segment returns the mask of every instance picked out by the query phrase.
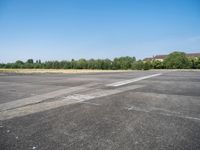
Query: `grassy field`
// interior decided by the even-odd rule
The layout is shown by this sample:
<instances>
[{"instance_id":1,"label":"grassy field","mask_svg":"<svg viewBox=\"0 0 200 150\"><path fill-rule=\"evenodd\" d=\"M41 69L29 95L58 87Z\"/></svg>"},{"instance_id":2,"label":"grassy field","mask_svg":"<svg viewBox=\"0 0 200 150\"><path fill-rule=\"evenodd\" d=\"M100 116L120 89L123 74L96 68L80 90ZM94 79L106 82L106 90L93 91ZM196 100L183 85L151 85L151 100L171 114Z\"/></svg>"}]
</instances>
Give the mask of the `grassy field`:
<instances>
[{"instance_id":1,"label":"grassy field","mask_svg":"<svg viewBox=\"0 0 200 150\"><path fill-rule=\"evenodd\" d=\"M108 73L111 72L130 72L128 71L132 72L137 71L135 70L99 70L83 69L4 69L0 68L0 73L18 73L25 74L42 73L64 73L68 74L67 73L71 74L82 73L93 73L108 72ZM200 71L200 69L152 69L150 70L159 71ZM142 71L143 70L136 70L138 71Z\"/></svg>"},{"instance_id":2,"label":"grassy field","mask_svg":"<svg viewBox=\"0 0 200 150\"><path fill-rule=\"evenodd\" d=\"M131 70L97 70L81 69L0 69L0 72L3 73L23 73L27 74L36 73L90 73L105 72L122 72L133 71Z\"/></svg>"}]
</instances>

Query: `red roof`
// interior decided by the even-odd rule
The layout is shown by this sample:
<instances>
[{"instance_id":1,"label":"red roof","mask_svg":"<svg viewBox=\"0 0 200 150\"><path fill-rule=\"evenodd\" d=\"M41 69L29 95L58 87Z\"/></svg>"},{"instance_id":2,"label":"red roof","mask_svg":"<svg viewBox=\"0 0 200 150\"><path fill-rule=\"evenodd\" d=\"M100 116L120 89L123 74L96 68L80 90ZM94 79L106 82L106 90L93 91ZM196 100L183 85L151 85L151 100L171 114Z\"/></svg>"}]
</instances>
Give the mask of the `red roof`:
<instances>
[{"instance_id":1,"label":"red roof","mask_svg":"<svg viewBox=\"0 0 200 150\"><path fill-rule=\"evenodd\" d=\"M164 59L168 56L166 55L155 55L157 56L153 56L152 58L146 58L142 60L147 61L154 59ZM200 53L186 53L186 56L189 57L200 57Z\"/></svg>"},{"instance_id":2,"label":"red roof","mask_svg":"<svg viewBox=\"0 0 200 150\"><path fill-rule=\"evenodd\" d=\"M157 55L152 58L154 59L163 59L167 57L167 55Z\"/></svg>"},{"instance_id":3,"label":"red roof","mask_svg":"<svg viewBox=\"0 0 200 150\"><path fill-rule=\"evenodd\" d=\"M200 53L189 53L185 55L188 57L200 57Z\"/></svg>"}]
</instances>

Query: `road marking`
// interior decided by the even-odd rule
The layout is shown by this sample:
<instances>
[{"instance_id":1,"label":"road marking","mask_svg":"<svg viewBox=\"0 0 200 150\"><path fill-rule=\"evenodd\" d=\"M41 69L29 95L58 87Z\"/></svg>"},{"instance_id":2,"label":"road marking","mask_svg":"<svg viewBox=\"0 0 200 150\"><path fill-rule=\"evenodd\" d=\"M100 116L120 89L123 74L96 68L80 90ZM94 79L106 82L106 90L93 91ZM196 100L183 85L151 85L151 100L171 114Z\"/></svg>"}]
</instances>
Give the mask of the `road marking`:
<instances>
[{"instance_id":1,"label":"road marking","mask_svg":"<svg viewBox=\"0 0 200 150\"><path fill-rule=\"evenodd\" d=\"M170 113L159 113L159 114L167 116L171 116L174 117L172 116L185 119L194 120L200 121L200 118L187 116L183 115L181 115Z\"/></svg>"},{"instance_id":2,"label":"road marking","mask_svg":"<svg viewBox=\"0 0 200 150\"><path fill-rule=\"evenodd\" d=\"M129 105L131 106L124 108L127 109L129 111L133 110L134 111L149 113L154 113L162 115L175 117L187 119L200 121L200 115L198 115L199 101L199 96L195 96L177 95L163 94L144 92L134 92L132 96L138 101L136 102L140 102L140 105ZM179 111L178 112L176 108L178 108L180 107ZM193 110L189 110L190 107L194 109ZM155 106L159 106L160 107L155 107Z\"/></svg>"},{"instance_id":3,"label":"road marking","mask_svg":"<svg viewBox=\"0 0 200 150\"><path fill-rule=\"evenodd\" d=\"M11 109L2 111L0 113L0 120L5 120L28 115L35 113L44 111L56 108L67 105L78 103L94 99L95 98L99 98L124 92L124 91L133 90L139 88L144 87L144 85L133 85L131 86L125 87L117 89L111 89L107 90L103 89L95 89L88 92L90 93L80 94L74 94L67 96L60 100L50 101L44 101L40 103L35 103L31 105L28 105Z\"/></svg>"},{"instance_id":4,"label":"road marking","mask_svg":"<svg viewBox=\"0 0 200 150\"><path fill-rule=\"evenodd\" d=\"M129 111L133 111L131 110L135 111L147 113L154 113L166 116L172 117L176 117L186 119L195 120L200 121L200 118L188 116L186 115L184 115L179 112L172 111L160 108L153 107L143 108L132 106L128 108L125 108Z\"/></svg>"},{"instance_id":5,"label":"road marking","mask_svg":"<svg viewBox=\"0 0 200 150\"><path fill-rule=\"evenodd\" d=\"M162 105L168 106L168 103L178 107L183 107L181 108L186 107L187 109L188 105L195 107L193 106L199 107L200 105L199 101L200 97L198 96L191 96L187 95L173 94L173 93L171 94L167 93L169 94L160 93L144 92L140 91L138 92L134 92L134 96L138 97L139 100L141 97L141 101L143 99L148 99L155 103L157 102L161 103L160 102L164 104ZM197 109L196 107L195 109Z\"/></svg>"},{"instance_id":6,"label":"road marking","mask_svg":"<svg viewBox=\"0 0 200 150\"><path fill-rule=\"evenodd\" d=\"M90 102L81 102L79 103L92 105L96 106L100 106L101 104L94 103Z\"/></svg>"},{"instance_id":7,"label":"road marking","mask_svg":"<svg viewBox=\"0 0 200 150\"><path fill-rule=\"evenodd\" d=\"M157 73L159 74L155 74L141 77L128 80L124 80L124 81L117 82L110 84L109 84L106 86L116 87L124 85L135 82L146 79L158 76L162 75L162 73Z\"/></svg>"},{"instance_id":8,"label":"road marking","mask_svg":"<svg viewBox=\"0 0 200 150\"><path fill-rule=\"evenodd\" d=\"M86 90L91 86L97 85L95 84L97 83L93 84L95 83L91 83L84 85L80 86L72 87L64 89L57 90L52 92L46 93L41 95L37 95L26 98L20 99L13 101L1 104L0 105L0 112L6 110L15 108L20 107L27 105L30 105L35 103L39 103L45 100L53 98L66 94L70 94L74 92Z\"/></svg>"}]
</instances>

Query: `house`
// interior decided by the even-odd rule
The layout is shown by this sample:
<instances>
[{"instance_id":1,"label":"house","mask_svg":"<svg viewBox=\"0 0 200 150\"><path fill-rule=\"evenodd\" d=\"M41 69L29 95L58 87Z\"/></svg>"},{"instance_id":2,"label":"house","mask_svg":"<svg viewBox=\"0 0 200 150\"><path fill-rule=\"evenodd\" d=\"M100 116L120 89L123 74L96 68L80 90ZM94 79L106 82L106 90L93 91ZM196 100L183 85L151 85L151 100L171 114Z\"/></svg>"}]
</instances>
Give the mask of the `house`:
<instances>
[{"instance_id":1,"label":"house","mask_svg":"<svg viewBox=\"0 0 200 150\"><path fill-rule=\"evenodd\" d=\"M168 55L157 55L153 57L152 60L157 60L162 62L167 56Z\"/></svg>"},{"instance_id":2,"label":"house","mask_svg":"<svg viewBox=\"0 0 200 150\"><path fill-rule=\"evenodd\" d=\"M151 57L143 59L143 61L150 61L157 60L162 62L168 55L158 55L154 56L150 58ZM186 56L189 58L196 58L200 57L200 53L186 53Z\"/></svg>"},{"instance_id":3,"label":"house","mask_svg":"<svg viewBox=\"0 0 200 150\"><path fill-rule=\"evenodd\" d=\"M156 56L145 58L144 57L143 61L151 61L155 60L162 61L168 56L166 55L156 55Z\"/></svg>"},{"instance_id":4,"label":"house","mask_svg":"<svg viewBox=\"0 0 200 150\"><path fill-rule=\"evenodd\" d=\"M189 58L193 57L191 58L199 58L200 57L200 53L189 53L185 55Z\"/></svg>"}]
</instances>

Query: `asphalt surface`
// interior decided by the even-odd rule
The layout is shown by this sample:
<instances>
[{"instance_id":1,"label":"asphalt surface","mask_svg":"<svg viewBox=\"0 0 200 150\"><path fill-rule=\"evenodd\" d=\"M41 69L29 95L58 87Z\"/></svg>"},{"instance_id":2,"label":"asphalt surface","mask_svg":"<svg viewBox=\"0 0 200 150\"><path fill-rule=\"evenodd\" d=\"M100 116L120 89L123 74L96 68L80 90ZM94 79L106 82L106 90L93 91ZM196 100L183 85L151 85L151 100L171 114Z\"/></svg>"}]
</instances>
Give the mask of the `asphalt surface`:
<instances>
[{"instance_id":1,"label":"asphalt surface","mask_svg":"<svg viewBox=\"0 0 200 150\"><path fill-rule=\"evenodd\" d=\"M0 74L0 150L27 150L31 149L44 150L137 150L167 149L178 150L200 150L200 71L134 71L133 72L111 73L73 74L39 74L25 75L19 74ZM120 85L121 81L127 84ZM156 74L158 75L151 77L148 76ZM144 79L140 77L149 77Z\"/></svg>"}]
</instances>

